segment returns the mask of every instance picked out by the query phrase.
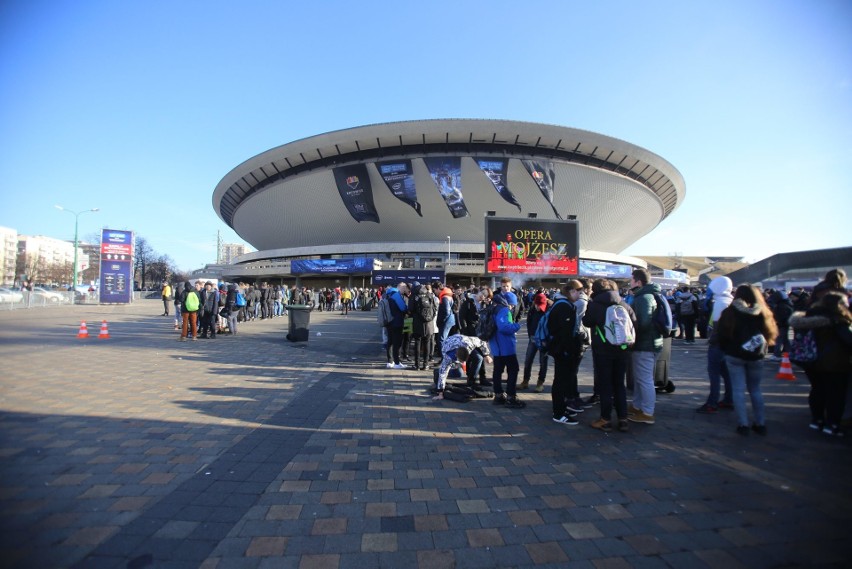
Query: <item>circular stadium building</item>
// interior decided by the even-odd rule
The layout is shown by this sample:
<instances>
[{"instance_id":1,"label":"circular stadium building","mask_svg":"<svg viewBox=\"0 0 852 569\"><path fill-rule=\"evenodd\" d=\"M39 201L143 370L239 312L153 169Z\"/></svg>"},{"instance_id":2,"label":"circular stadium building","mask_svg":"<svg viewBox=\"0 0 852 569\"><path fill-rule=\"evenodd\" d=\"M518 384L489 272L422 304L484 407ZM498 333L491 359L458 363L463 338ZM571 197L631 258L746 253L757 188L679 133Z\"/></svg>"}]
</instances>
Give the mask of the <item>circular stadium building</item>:
<instances>
[{"instance_id":1,"label":"circular stadium building","mask_svg":"<svg viewBox=\"0 0 852 569\"><path fill-rule=\"evenodd\" d=\"M487 218L571 222L577 226L579 253L578 275L619 277L645 262L619 253L653 229L682 203L686 188L681 174L666 160L638 146L600 134L560 126L501 120L450 119L400 122L363 126L309 137L263 152L236 167L217 184L212 201L218 216L257 251L241 256L222 276L235 280L301 280L323 285L342 282L362 286L371 275L384 270L436 270L444 273L448 282L476 282L490 275L485 268Z\"/></svg>"}]
</instances>

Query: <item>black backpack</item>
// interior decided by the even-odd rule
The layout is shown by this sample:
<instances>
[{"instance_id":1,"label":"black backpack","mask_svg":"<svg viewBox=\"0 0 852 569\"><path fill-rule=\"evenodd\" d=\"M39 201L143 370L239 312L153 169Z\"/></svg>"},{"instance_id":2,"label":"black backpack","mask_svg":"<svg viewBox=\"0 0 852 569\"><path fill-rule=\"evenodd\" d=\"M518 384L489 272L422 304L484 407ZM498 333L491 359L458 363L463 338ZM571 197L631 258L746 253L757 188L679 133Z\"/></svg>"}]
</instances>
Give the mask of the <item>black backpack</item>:
<instances>
[{"instance_id":1,"label":"black backpack","mask_svg":"<svg viewBox=\"0 0 852 569\"><path fill-rule=\"evenodd\" d=\"M437 313L437 308L434 297L431 293L418 295L418 313L424 322L431 322L435 317Z\"/></svg>"},{"instance_id":2,"label":"black backpack","mask_svg":"<svg viewBox=\"0 0 852 569\"><path fill-rule=\"evenodd\" d=\"M491 339L496 334L497 326L495 317L496 311L496 306L493 304L489 304L488 306L480 310L478 314L477 331L477 336L481 339L487 341Z\"/></svg>"}]
</instances>

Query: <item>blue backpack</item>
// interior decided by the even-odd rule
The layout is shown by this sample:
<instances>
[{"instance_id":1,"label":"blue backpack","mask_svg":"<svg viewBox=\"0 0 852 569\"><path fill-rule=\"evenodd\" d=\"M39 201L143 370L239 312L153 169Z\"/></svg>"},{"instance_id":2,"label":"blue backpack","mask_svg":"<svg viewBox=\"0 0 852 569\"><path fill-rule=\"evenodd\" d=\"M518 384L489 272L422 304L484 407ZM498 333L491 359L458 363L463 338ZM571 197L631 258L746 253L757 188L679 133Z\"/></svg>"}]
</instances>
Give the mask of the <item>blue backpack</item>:
<instances>
[{"instance_id":1,"label":"blue backpack","mask_svg":"<svg viewBox=\"0 0 852 569\"><path fill-rule=\"evenodd\" d=\"M544 353L547 354L549 349L552 347L553 337L549 330L548 324L549 322L549 317L554 307L561 302L567 303L567 299L559 299L551 305L538 322L532 340L537 348Z\"/></svg>"},{"instance_id":2,"label":"blue backpack","mask_svg":"<svg viewBox=\"0 0 852 569\"><path fill-rule=\"evenodd\" d=\"M662 295L654 293L653 296L656 303L656 307L653 314L653 321L654 327L657 333L661 334L664 338L669 336L674 330L674 323L670 305Z\"/></svg>"}]
</instances>

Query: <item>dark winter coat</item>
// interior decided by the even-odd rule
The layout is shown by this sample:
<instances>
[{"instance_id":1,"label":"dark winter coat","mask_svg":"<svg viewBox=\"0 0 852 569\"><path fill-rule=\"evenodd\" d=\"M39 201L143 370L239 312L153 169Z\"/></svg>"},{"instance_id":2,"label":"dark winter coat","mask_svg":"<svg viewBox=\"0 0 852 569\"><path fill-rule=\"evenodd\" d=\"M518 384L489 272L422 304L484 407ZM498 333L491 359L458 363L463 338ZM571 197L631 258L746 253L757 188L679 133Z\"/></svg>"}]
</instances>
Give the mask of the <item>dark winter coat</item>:
<instances>
[{"instance_id":1,"label":"dark winter coat","mask_svg":"<svg viewBox=\"0 0 852 569\"><path fill-rule=\"evenodd\" d=\"M750 306L741 299L735 299L730 306L723 311L714 330L721 350L726 355L752 361L763 359L767 348L774 343L774 338L770 337L770 333L766 325L759 305ZM758 352L751 352L744 349L743 345L751 338L758 334L762 334L766 340L765 349Z\"/></svg>"},{"instance_id":2,"label":"dark winter coat","mask_svg":"<svg viewBox=\"0 0 852 569\"><path fill-rule=\"evenodd\" d=\"M825 373L847 373L852 371L852 327L846 322L823 312L820 307L813 307L806 312L794 312L789 321L789 325L797 331L802 330L813 330L817 347L817 360L812 366L815 371Z\"/></svg>"},{"instance_id":3,"label":"dark winter coat","mask_svg":"<svg viewBox=\"0 0 852 569\"><path fill-rule=\"evenodd\" d=\"M604 342L597 330L605 326L607 309L611 306L620 304L626 309L637 330L638 335L637 317L633 307L624 302L616 291L606 290L592 295L581 323L591 330L591 343L592 349L596 354L614 356L626 354L626 351L617 346Z\"/></svg>"},{"instance_id":4,"label":"dark winter coat","mask_svg":"<svg viewBox=\"0 0 852 569\"><path fill-rule=\"evenodd\" d=\"M575 338L576 324L576 308L568 299L561 295L555 295L553 304L549 307L548 330L552 340L548 353L555 357L565 357L580 351L580 347ZM532 317L534 309L527 318Z\"/></svg>"},{"instance_id":5,"label":"dark winter coat","mask_svg":"<svg viewBox=\"0 0 852 569\"><path fill-rule=\"evenodd\" d=\"M416 338L428 337L430 335L436 333L436 329L433 318L427 321L422 318L422 309L423 305L432 305L433 313L437 314L437 303L433 294L428 286L419 286L414 288L412 294L409 299L409 312L412 316L412 336Z\"/></svg>"}]
</instances>

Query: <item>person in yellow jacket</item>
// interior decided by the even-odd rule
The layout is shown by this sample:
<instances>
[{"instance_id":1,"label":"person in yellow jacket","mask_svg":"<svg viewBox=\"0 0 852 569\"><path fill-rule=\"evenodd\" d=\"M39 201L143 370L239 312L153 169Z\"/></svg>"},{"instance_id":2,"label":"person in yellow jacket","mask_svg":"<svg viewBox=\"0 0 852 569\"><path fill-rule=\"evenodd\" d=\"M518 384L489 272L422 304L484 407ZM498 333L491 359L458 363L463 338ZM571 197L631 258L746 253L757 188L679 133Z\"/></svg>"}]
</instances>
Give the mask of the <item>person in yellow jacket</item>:
<instances>
[{"instance_id":1,"label":"person in yellow jacket","mask_svg":"<svg viewBox=\"0 0 852 569\"><path fill-rule=\"evenodd\" d=\"M164 311L163 316L169 316L169 305L171 301L172 291L171 287L168 282L163 282L162 287L162 298L164 306Z\"/></svg>"},{"instance_id":2,"label":"person in yellow jacket","mask_svg":"<svg viewBox=\"0 0 852 569\"><path fill-rule=\"evenodd\" d=\"M348 315L349 308L352 301L352 294L349 288L344 288L341 293L342 313L344 315Z\"/></svg>"}]
</instances>

